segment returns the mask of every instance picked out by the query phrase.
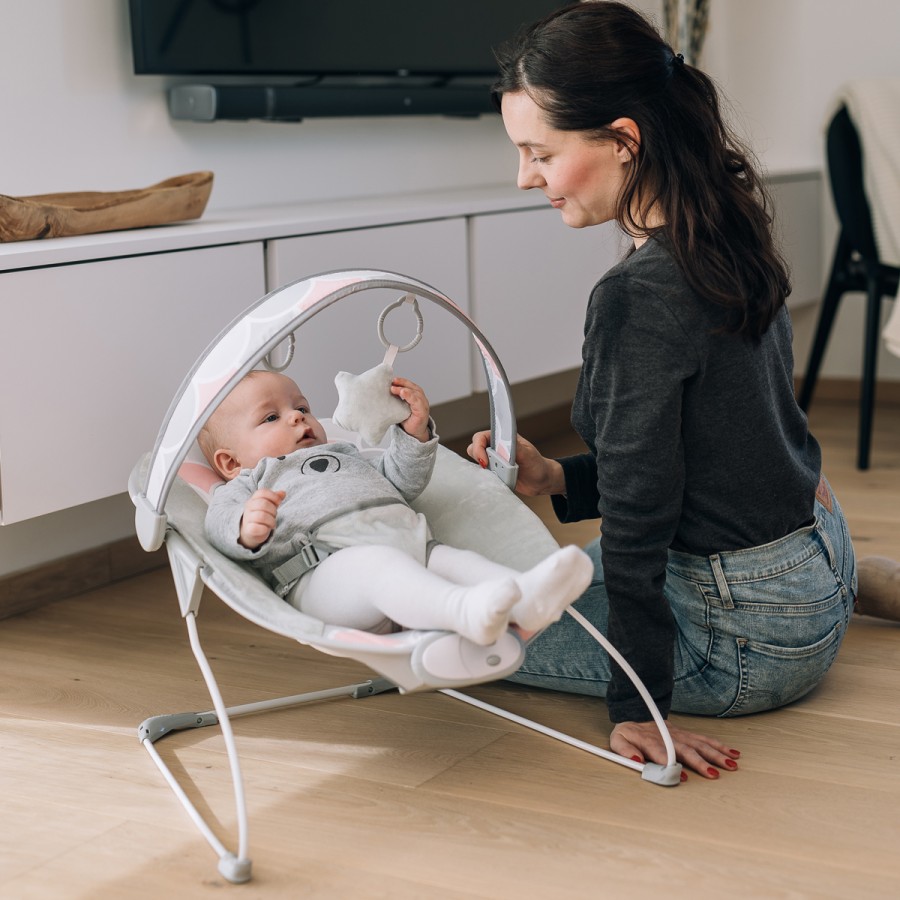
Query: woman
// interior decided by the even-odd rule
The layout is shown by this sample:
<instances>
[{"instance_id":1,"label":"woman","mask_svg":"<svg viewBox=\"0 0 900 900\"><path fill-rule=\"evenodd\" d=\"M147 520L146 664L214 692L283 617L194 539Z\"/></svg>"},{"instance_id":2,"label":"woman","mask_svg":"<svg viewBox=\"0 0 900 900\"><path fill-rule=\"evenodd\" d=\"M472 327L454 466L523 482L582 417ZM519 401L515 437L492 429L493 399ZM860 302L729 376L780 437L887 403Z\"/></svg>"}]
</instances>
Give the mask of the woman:
<instances>
[{"instance_id":1,"label":"woman","mask_svg":"<svg viewBox=\"0 0 900 900\"><path fill-rule=\"evenodd\" d=\"M519 151L518 187L542 190L568 226L580 228L615 220L635 244L627 257L603 276L589 296L582 365L571 421L589 449L578 457L550 460L522 438L517 447L519 493L549 495L562 522L601 517L603 536L587 548L595 563L595 581L576 606L603 631L637 671L663 712L729 717L773 708L797 699L818 684L834 659L850 618L856 588L855 559L841 509L820 472L821 451L794 399L788 273L773 240L767 201L753 163L722 121L715 86L705 74L683 62L639 13L621 3L596 1L572 4L531 27L499 52L500 77L493 91L509 137ZM570 616L532 643L517 682L606 697L612 721L611 749L640 761L666 762L663 744L646 706L629 681ZM679 762L709 779L736 768L739 752L700 734L671 728ZM487 433L475 434L468 454L484 465Z\"/></svg>"}]
</instances>

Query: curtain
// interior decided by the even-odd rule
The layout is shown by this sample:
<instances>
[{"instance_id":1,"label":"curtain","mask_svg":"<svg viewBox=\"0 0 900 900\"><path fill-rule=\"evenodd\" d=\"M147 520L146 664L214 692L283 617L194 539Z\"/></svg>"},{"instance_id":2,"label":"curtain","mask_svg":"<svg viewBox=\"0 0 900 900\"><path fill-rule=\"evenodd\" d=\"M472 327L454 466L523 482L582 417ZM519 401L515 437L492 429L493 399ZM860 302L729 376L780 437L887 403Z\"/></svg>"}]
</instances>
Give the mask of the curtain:
<instances>
[{"instance_id":1,"label":"curtain","mask_svg":"<svg viewBox=\"0 0 900 900\"><path fill-rule=\"evenodd\" d=\"M664 0L664 18L666 38L676 53L682 53L686 63L695 66L699 65L708 22L710 0Z\"/></svg>"}]
</instances>

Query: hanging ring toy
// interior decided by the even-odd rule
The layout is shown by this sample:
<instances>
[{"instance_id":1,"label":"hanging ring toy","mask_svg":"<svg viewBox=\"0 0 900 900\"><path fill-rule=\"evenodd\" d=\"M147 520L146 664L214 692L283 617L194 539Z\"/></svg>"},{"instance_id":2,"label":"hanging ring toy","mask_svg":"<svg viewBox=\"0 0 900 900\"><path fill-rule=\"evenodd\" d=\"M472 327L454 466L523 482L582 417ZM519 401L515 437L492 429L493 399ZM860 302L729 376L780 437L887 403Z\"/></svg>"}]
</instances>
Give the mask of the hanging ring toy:
<instances>
[{"instance_id":1,"label":"hanging ring toy","mask_svg":"<svg viewBox=\"0 0 900 900\"><path fill-rule=\"evenodd\" d=\"M378 337L387 351L383 363L392 367L397 354L401 352L405 352L414 348L422 338L424 325L422 315L418 305L417 298L413 295L407 294L387 306L380 315L377 324ZM401 347L390 342L386 337L384 331L384 322L390 312L405 303L411 304L417 321L417 327L416 334L410 342Z\"/></svg>"},{"instance_id":2,"label":"hanging ring toy","mask_svg":"<svg viewBox=\"0 0 900 900\"><path fill-rule=\"evenodd\" d=\"M296 341L294 332L288 335L288 343L284 361L280 364L275 364L272 359L272 353L267 354L263 359L263 363L268 370L272 372L282 372L288 368L294 357Z\"/></svg>"}]
</instances>

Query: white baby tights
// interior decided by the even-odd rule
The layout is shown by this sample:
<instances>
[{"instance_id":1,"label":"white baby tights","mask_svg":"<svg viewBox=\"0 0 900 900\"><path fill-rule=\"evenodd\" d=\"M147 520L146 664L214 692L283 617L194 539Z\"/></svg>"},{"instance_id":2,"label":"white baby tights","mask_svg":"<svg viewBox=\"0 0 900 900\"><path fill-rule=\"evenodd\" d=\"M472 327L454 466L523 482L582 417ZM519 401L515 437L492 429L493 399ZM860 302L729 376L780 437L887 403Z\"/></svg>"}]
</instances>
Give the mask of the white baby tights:
<instances>
[{"instance_id":1,"label":"white baby tights","mask_svg":"<svg viewBox=\"0 0 900 900\"><path fill-rule=\"evenodd\" d=\"M573 545L562 548L523 574L491 561L474 552L437 544L433 549L426 568L404 552L385 545L361 545L342 549L325 559L314 570L300 596L301 611L328 623L368 630L379 630L385 617L405 628L456 631L481 646L494 642L512 622L531 632L553 623L590 583L594 568L589 557Z\"/></svg>"}]
</instances>

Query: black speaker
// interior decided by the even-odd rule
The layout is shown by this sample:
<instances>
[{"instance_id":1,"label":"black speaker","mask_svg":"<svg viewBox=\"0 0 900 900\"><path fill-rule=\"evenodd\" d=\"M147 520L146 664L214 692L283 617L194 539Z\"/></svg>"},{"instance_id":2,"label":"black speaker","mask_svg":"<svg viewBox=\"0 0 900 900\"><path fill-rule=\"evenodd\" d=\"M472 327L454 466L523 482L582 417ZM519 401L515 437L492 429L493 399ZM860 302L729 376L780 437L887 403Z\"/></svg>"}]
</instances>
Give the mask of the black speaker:
<instances>
[{"instance_id":1,"label":"black speaker","mask_svg":"<svg viewBox=\"0 0 900 900\"><path fill-rule=\"evenodd\" d=\"M197 121L238 120L300 121L305 118L339 116L379 116L436 115L472 117L495 112L487 85L369 86L312 85L308 86L239 85L223 86L202 84L174 86L169 90L169 111L173 119Z\"/></svg>"}]
</instances>

